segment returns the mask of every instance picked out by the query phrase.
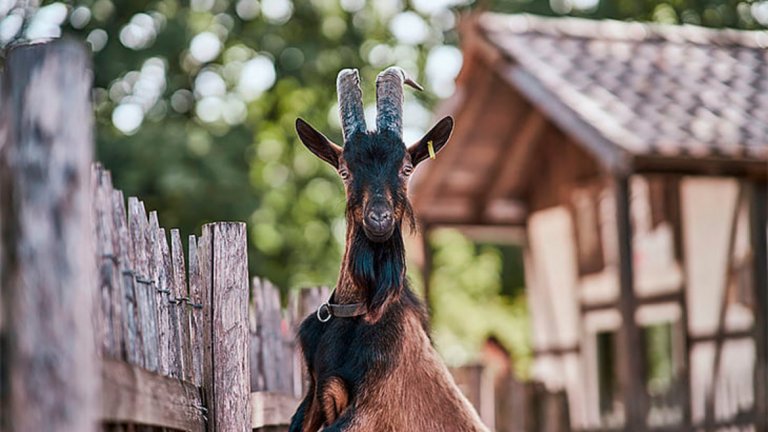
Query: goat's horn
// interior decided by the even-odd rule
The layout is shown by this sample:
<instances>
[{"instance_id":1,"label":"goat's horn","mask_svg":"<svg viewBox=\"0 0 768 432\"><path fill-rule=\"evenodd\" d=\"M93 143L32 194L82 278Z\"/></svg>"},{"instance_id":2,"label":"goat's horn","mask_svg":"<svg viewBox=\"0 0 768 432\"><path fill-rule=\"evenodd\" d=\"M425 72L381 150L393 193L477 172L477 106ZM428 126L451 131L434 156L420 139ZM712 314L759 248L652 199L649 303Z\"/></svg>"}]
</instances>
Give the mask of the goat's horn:
<instances>
[{"instance_id":1,"label":"goat's horn","mask_svg":"<svg viewBox=\"0 0 768 432\"><path fill-rule=\"evenodd\" d=\"M376 123L378 131L388 130L394 133L401 139L403 127L402 121L403 109L403 88L405 83L418 90L423 90L423 88L406 74L404 70L398 67L389 67L377 76L376 85L377 107L377 118Z\"/></svg>"},{"instance_id":2,"label":"goat's horn","mask_svg":"<svg viewBox=\"0 0 768 432\"><path fill-rule=\"evenodd\" d=\"M365 121L359 75L357 69L342 69L337 76L337 90L340 118L344 140L348 140L354 133L366 131L366 125Z\"/></svg>"}]
</instances>

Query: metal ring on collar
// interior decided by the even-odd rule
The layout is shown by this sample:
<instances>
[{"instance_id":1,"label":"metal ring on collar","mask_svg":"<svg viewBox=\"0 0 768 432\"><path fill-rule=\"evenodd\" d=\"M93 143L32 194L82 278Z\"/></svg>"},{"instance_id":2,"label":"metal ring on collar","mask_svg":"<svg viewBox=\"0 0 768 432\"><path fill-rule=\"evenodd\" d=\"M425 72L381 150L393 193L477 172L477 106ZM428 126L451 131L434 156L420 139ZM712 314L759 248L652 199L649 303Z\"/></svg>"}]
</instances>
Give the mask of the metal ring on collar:
<instances>
[{"instance_id":1,"label":"metal ring on collar","mask_svg":"<svg viewBox=\"0 0 768 432\"><path fill-rule=\"evenodd\" d=\"M328 303L323 303L323 304L319 306L316 312L317 319L321 322L324 323L328 321L332 318L332 314L329 306ZM321 311L325 308L326 317L321 316L323 315Z\"/></svg>"}]
</instances>

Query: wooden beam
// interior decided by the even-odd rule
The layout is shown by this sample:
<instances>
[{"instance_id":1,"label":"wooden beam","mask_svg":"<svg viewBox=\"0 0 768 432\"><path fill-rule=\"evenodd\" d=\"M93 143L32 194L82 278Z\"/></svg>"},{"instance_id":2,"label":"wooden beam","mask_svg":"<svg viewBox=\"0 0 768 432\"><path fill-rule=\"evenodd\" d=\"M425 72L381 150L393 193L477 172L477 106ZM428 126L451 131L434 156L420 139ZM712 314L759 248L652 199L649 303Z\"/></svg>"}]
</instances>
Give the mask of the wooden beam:
<instances>
[{"instance_id":1,"label":"wooden beam","mask_svg":"<svg viewBox=\"0 0 768 432\"><path fill-rule=\"evenodd\" d=\"M745 177L752 178L763 182L768 181L768 161L764 160L717 157L702 157L639 155L633 159L635 173L654 174L691 175L716 176Z\"/></svg>"},{"instance_id":2,"label":"wooden beam","mask_svg":"<svg viewBox=\"0 0 768 432\"><path fill-rule=\"evenodd\" d=\"M101 374L102 382L100 420L105 423L117 423L140 424L186 431L201 431L205 429L205 418L200 389L191 383L153 373L140 367L116 360L106 359L102 362Z\"/></svg>"},{"instance_id":3,"label":"wooden beam","mask_svg":"<svg viewBox=\"0 0 768 432\"><path fill-rule=\"evenodd\" d=\"M0 248L3 252L0 264L0 287L8 336L0 360L3 364L1 412L8 431L32 431L85 432L96 431L98 382L93 317L100 309L94 306L96 273L91 182L90 178L93 149L93 114L91 102L91 80L90 51L73 40L61 39L56 41L11 47L4 62L2 99L0 106L2 152L0 159Z\"/></svg>"},{"instance_id":4,"label":"wooden beam","mask_svg":"<svg viewBox=\"0 0 768 432\"><path fill-rule=\"evenodd\" d=\"M534 348L533 351L534 358L545 356L563 356L573 354L579 354L581 351L581 345L573 345L571 346L554 346L542 348Z\"/></svg>"},{"instance_id":5,"label":"wooden beam","mask_svg":"<svg viewBox=\"0 0 768 432\"><path fill-rule=\"evenodd\" d=\"M723 337L726 330L726 319L728 311L729 301L728 302L729 294L736 288L732 282L733 276L734 252L738 226L739 224L739 213L745 197L745 185L739 184L730 222L730 226L727 241L726 256L724 278L722 282L723 289L719 303L720 306L717 319L714 360L712 370L712 382L716 383L720 382L720 373L725 341ZM705 418L706 422L715 422L715 399L717 395L717 385L711 385L708 389L705 399Z\"/></svg>"},{"instance_id":6,"label":"wooden beam","mask_svg":"<svg viewBox=\"0 0 768 432\"><path fill-rule=\"evenodd\" d=\"M641 297L635 297L635 302L636 306L643 306L664 304L669 303L673 303L681 305L684 303L684 292L682 291L660 293ZM595 303L583 303L581 306L582 313L604 310L621 308L621 300L617 301L611 301Z\"/></svg>"},{"instance_id":7,"label":"wooden beam","mask_svg":"<svg viewBox=\"0 0 768 432\"><path fill-rule=\"evenodd\" d=\"M251 414L250 422L251 429L258 429L290 425L290 420L295 410L301 401L289 396L283 394L263 391L250 393L250 397L249 401Z\"/></svg>"},{"instance_id":8,"label":"wooden beam","mask_svg":"<svg viewBox=\"0 0 768 432\"><path fill-rule=\"evenodd\" d=\"M728 340L754 338L756 334L756 332L750 329L748 330L727 330L719 331L709 334L695 334L689 335L689 340L691 344L702 343L716 343L722 344Z\"/></svg>"},{"instance_id":9,"label":"wooden beam","mask_svg":"<svg viewBox=\"0 0 768 432\"><path fill-rule=\"evenodd\" d=\"M534 109L527 114L519 129L512 140L508 143L499 156L495 171L488 174L489 183L481 195L480 202L485 203L486 211L489 203L497 199L509 196L512 187L520 177L520 173L525 171L524 166L529 162L538 141L546 125L546 120L540 112Z\"/></svg>"},{"instance_id":10,"label":"wooden beam","mask_svg":"<svg viewBox=\"0 0 768 432\"><path fill-rule=\"evenodd\" d=\"M648 399L644 379L644 365L645 353L643 349L641 334L635 319L635 314L638 304L634 289L633 266L633 255L629 181L627 177L615 177L613 185L615 200L619 263L619 278L620 288L619 307L622 318L621 334L624 350L624 365L620 368L622 372L624 409L625 409L625 431L643 431L647 430L646 418L648 410Z\"/></svg>"},{"instance_id":11,"label":"wooden beam","mask_svg":"<svg viewBox=\"0 0 768 432\"><path fill-rule=\"evenodd\" d=\"M443 225L447 227L455 228L468 237L477 242L481 242L508 245L524 245L526 241L526 237L524 225L504 225L487 224L485 223L481 225Z\"/></svg>"},{"instance_id":12,"label":"wooden beam","mask_svg":"<svg viewBox=\"0 0 768 432\"><path fill-rule=\"evenodd\" d=\"M753 182L752 187L752 194L750 225L750 233L754 263L753 282L755 291L756 341L757 355L755 371L755 406L758 422L755 426L757 430L768 430L768 332L765 328L768 324L768 206L768 185L764 182Z\"/></svg>"}]
</instances>

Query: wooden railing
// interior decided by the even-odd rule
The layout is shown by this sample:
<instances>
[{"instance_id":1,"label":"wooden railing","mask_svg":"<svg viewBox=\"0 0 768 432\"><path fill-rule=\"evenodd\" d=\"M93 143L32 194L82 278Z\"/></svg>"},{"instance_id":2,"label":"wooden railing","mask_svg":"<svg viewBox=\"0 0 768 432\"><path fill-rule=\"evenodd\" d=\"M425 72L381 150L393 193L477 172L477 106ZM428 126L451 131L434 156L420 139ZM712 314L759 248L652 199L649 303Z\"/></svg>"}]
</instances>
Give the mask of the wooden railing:
<instances>
[{"instance_id":1,"label":"wooden railing","mask_svg":"<svg viewBox=\"0 0 768 432\"><path fill-rule=\"evenodd\" d=\"M109 172L96 164L92 172L93 208L98 274L97 337L103 357L102 392L106 397L102 403L101 421L108 423L138 423L183 430L204 430L206 418L219 430L247 417L248 372L247 367L247 264L245 226L241 223L215 223L204 226L202 237L189 236L187 261L178 229L170 229L170 241L155 212L147 215L142 202L131 196L126 211L122 192L112 187Z\"/></svg>"}]
</instances>

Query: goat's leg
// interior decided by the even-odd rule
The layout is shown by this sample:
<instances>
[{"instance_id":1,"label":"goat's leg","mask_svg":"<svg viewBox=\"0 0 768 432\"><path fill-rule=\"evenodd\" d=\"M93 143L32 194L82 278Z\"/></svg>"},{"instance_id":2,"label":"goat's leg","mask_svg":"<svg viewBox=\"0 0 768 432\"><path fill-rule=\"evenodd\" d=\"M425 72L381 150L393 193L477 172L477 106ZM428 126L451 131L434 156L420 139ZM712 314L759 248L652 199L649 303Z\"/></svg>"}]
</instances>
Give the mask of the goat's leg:
<instances>
[{"instance_id":1,"label":"goat's leg","mask_svg":"<svg viewBox=\"0 0 768 432\"><path fill-rule=\"evenodd\" d=\"M313 389L314 385L310 385L309 391L303 400L298 407L296 411L292 417L289 428L289 432L302 432L307 412L311 409L312 401L313 396L314 398L314 393Z\"/></svg>"},{"instance_id":2,"label":"goat's leg","mask_svg":"<svg viewBox=\"0 0 768 432\"><path fill-rule=\"evenodd\" d=\"M322 410L325 416L326 424L333 424L342 414L349 405L349 393L343 380L337 376L333 376L323 381L320 392L319 397L322 406Z\"/></svg>"},{"instance_id":3,"label":"goat's leg","mask_svg":"<svg viewBox=\"0 0 768 432\"><path fill-rule=\"evenodd\" d=\"M333 422L329 425L322 429L322 432L337 432L348 431L352 425L352 419L354 418L356 411L354 406L348 406L342 414Z\"/></svg>"},{"instance_id":4,"label":"goat's leg","mask_svg":"<svg viewBox=\"0 0 768 432\"><path fill-rule=\"evenodd\" d=\"M310 384L306 395L294 414L291 419L289 432L315 432L319 430L323 423L323 419L321 413L315 390L316 386L315 379L310 376Z\"/></svg>"}]
</instances>

